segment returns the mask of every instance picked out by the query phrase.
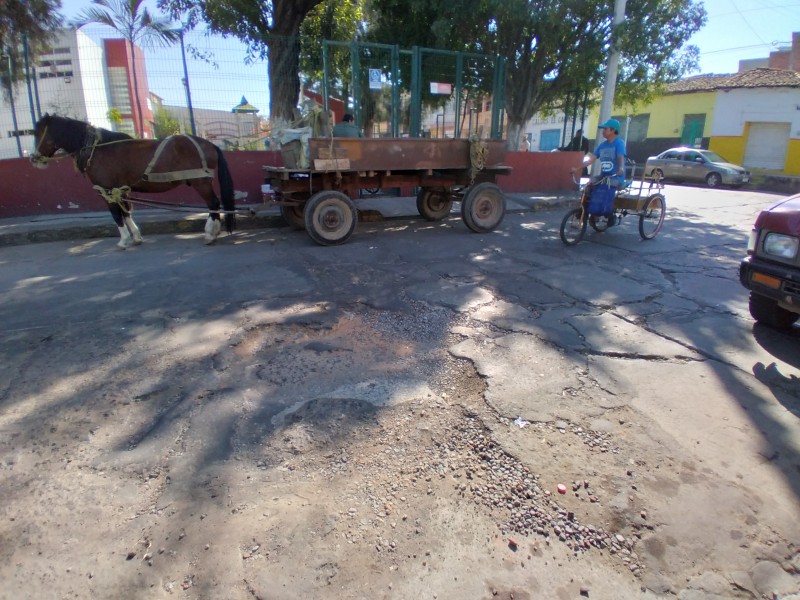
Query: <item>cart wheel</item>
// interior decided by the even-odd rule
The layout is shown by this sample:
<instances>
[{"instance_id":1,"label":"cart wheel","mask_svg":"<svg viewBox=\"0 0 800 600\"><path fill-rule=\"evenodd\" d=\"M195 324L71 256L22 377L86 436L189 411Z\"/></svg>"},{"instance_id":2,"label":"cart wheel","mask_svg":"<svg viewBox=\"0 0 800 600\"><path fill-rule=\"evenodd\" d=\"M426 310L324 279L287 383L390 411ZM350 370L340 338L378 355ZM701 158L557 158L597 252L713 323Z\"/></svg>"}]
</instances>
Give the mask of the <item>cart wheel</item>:
<instances>
[{"instance_id":1,"label":"cart wheel","mask_svg":"<svg viewBox=\"0 0 800 600\"><path fill-rule=\"evenodd\" d=\"M422 217L429 221L440 221L449 215L451 211L453 202L444 191L439 191L428 188L421 188L417 196L417 210Z\"/></svg>"},{"instance_id":2,"label":"cart wheel","mask_svg":"<svg viewBox=\"0 0 800 600\"><path fill-rule=\"evenodd\" d=\"M609 221L609 217L605 216L598 216L596 217L590 217L588 220L589 225L596 231L601 233L606 231L610 225Z\"/></svg>"},{"instance_id":3,"label":"cart wheel","mask_svg":"<svg viewBox=\"0 0 800 600\"><path fill-rule=\"evenodd\" d=\"M567 213L562 221L560 229L560 236L563 243L569 246L577 244L583 237L587 228L587 215L584 208L577 208Z\"/></svg>"},{"instance_id":4,"label":"cart wheel","mask_svg":"<svg viewBox=\"0 0 800 600\"><path fill-rule=\"evenodd\" d=\"M304 209L304 204L300 204L298 205L280 205L280 214L290 227L296 230L301 230L305 229L305 225L303 213Z\"/></svg>"},{"instance_id":5,"label":"cart wheel","mask_svg":"<svg viewBox=\"0 0 800 600\"><path fill-rule=\"evenodd\" d=\"M651 239L655 237L661 229L665 217L666 207L664 195L659 194L655 194L649 197L640 215L639 226L639 230L640 234L643 239Z\"/></svg>"},{"instance_id":6,"label":"cart wheel","mask_svg":"<svg viewBox=\"0 0 800 600\"><path fill-rule=\"evenodd\" d=\"M344 243L355 231L358 219L355 205L349 197L340 192L326 190L314 194L305 205L304 215L305 227L308 234L314 241L321 245L334 245Z\"/></svg>"},{"instance_id":7,"label":"cart wheel","mask_svg":"<svg viewBox=\"0 0 800 600\"><path fill-rule=\"evenodd\" d=\"M462 219L470 230L480 233L494 230L502 221L505 215L506 203L503 193L495 183L484 182L470 188L466 193L462 201L461 208Z\"/></svg>"}]
</instances>

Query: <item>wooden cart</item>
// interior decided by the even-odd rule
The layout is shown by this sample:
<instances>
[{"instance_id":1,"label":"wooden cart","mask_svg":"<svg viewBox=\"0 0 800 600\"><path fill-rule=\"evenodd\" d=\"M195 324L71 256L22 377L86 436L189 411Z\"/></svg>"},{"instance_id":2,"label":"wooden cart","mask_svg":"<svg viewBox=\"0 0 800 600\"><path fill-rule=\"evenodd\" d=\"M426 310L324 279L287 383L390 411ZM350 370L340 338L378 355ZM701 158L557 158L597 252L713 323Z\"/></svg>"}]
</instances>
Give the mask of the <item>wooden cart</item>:
<instances>
[{"instance_id":1,"label":"wooden cart","mask_svg":"<svg viewBox=\"0 0 800 600\"><path fill-rule=\"evenodd\" d=\"M308 143L310 168L293 168L296 157L284 153L285 168L264 166L265 182L271 186L274 202L279 204L282 216L293 227L305 230L314 241L322 245L344 244L354 232L358 221L357 203L360 189L414 187L418 189L417 208L422 217L431 221L442 220L449 215L454 201L460 201L462 219L469 229L476 232L492 231L501 223L505 213L505 197L496 183L497 176L510 173L510 167L502 165L505 153L504 142L491 140L441 140L418 138L311 138Z\"/></svg>"}]
</instances>

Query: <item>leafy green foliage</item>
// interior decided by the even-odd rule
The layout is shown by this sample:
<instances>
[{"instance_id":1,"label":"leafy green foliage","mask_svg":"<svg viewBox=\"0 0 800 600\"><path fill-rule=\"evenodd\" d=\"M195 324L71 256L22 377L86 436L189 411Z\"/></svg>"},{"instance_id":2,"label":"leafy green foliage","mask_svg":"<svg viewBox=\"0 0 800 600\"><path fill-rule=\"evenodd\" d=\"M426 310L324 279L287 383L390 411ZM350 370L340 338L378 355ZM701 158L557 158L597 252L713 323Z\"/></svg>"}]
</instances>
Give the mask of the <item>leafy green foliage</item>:
<instances>
[{"instance_id":1,"label":"leafy green foliage","mask_svg":"<svg viewBox=\"0 0 800 600\"><path fill-rule=\"evenodd\" d=\"M268 58L268 71L270 91L270 117L291 121L300 91L299 68L300 43L299 36L301 24L310 11L324 0L158 0L158 6L172 17L183 21L187 30L205 22L211 32L234 36L247 46L247 59Z\"/></svg>"},{"instance_id":2,"label":"leafy green foliage","mask_svg":"<svg viewBox=\"0 0 800 600\"><path fill-rule=\"evenodd\" d=\"M355 40L359 37L363 14L359 3L337 0L327 0L310 11L303 21L300 31L301 47L300 64L301 70L308 86L322 81L323 73L322 54L321 50L324 40L349 42ZM331 70L337 73L345 73L349 77L350 57L342 53L336 53Z\"/></svg>"},{"instance_id":3,"label":"leafy green foliage","mask_svg":"<svg viewBox=\"0 0 800 600\"><path fill-rule=\"evenodd\" d=\"M61 6L60 0L1 0L0 5L0 54L4 55L3 63L0 67L0 73L2 73L3 87L7 90L9 74L13 82L24 77L24 43L27 43L29 55L34 56L49 45L52 31L61 25L61 18L58 12Z\"/></svg>"},{"instance_id":4,"label":"leafy green foliage","mask_svg":"<svg viewBox=\"0 0 800 600\"><path fill-rule=\"evenodd\" d=\"M607 57L611 49L613 1L588 0L369 0L366 12L370 17L369 37L378 41L396 43L408 47L415 45L501 55L508 59L505 106L509 124L508 146L518 148L520 127L536 113L562 103L567 96L589 96L603 84ZM620 101L633 102L651 97L664 83L674 80L697 67L697 49L683 45L704 24L706 16L702 4L694 0L628 0L624 25L615 33L621 54L618 88Z\"/></svg>"},{"instance_id":5,"label":"leafy green foliage","mask_svg":"<svg viewBox=\"0 0 800 600\"><path fill-rule=\"evenodd\" d=\"M120 125L123 121L121 113L119 109L115 107L110 107L106 114L109 121L116 125Z\"/></svg>"},{"instance_id":6,"label":"leafy green foliage","mask_svg":"<svg viewBox=\"0 0 800 600\"><path fill-rule=\"evenodd\" d=\"M113 29L127 41L130 47L133 79L133 88L138 117L138 135L142 136L144 132L144 123L139 90L134 45L157 45L174 43L180 39L180 33L170 25L169 20L154 17L144 5L144 0L92 0L92 5L79 14L73 23L77 28L92 23L102 24Z\"/></svg>"},{"instance_id":7,"label":"leafy green foliage","mask_svg":"<svg viewBox=\"0 0 800 600\"><path fill-rule=\"evenodd\" d=\"M154 114L154 134L157 139L161 139L180 133L180 124L178 120L169 113L169 111L162 107L159 107Z\"/></svg>"}]
</instances>

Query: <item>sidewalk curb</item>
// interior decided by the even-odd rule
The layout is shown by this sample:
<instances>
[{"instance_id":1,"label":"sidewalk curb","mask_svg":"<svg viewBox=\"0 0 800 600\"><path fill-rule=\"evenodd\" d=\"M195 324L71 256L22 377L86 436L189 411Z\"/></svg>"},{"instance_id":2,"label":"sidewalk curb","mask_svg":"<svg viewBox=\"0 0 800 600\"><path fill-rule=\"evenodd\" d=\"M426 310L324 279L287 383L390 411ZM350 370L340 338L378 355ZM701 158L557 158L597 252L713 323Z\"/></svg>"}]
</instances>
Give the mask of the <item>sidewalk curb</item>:
<instances>
[{"instance_id":1,"label":"sidewalk curb","mask_svg":"<svg viewBox=\"0 0 800 600\"><path fill-rule=\"evenodd\" d=\"M37 243L118 237L118 233L109 213L84 213L77 215L43 215L28 219L8 219L0 222L0 247L15 246ZM136 221L143 236L182 233L203 233L207 215L199 213L174 217L175 213L155 210L147 213L138 213ZM551 196L537 196L516 193L506 195L507 204L506 213L521 213L570 207L577 204L577 193L555 194ZM287 227L283 218L276 214L264 215L255 214L237 218L236 230L241 231ZM359 222L373 222L403 220L417 220L423 218L415 213L392 214L391 210L382 211L378 208L359 208ZM391 207L392 199L379 200Z\"/></svg>"}]
</instances>

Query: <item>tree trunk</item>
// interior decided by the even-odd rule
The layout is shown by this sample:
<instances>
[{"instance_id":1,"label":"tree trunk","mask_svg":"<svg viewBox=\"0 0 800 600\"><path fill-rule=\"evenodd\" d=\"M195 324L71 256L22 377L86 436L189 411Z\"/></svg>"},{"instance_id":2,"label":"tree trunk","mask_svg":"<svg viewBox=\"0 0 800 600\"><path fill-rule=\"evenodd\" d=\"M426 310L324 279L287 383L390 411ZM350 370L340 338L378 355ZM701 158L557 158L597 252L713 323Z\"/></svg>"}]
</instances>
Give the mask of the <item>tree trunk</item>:
<instances>
[{"instance_id":1,"label":"tree trunk","mask_svg":"<svg viewBox=\"0 0 800 600\"><path fill-rule=\"evenodd\" d=\"M268 41L268 70L270 93L270 118L274 120L285 120L291 122L294 118L293 111L298 102L300 90L299 67L299 39L298 35L290 36L271 35Z\"/></svg>"},{"instance_id":2,"label":"tree trunk","mask_svg":"<svg viewBox=\"0 0 800 600\"><path fill-rule=\"evenodd\" d=\"M291 122L294 118L294 110L298 104L300 91L299 62L300 45L299 38L300 27L307 14L324 0L273 0L273 24L266 42L268 53L268 68L270 92L270 119L285 120Z\"/></svg>"},{"instance_id":3,"label":"tree trunk","mask_svg":"<svg viewBox=\"0 0 800 600\"><path fill-rule=\"evenodd\" d=\"M513 121L509 116L507 131L506 150L511 151L519 151L520 149L522 129L524 125L524 122Z\"/></svg>"}]
</instances>

